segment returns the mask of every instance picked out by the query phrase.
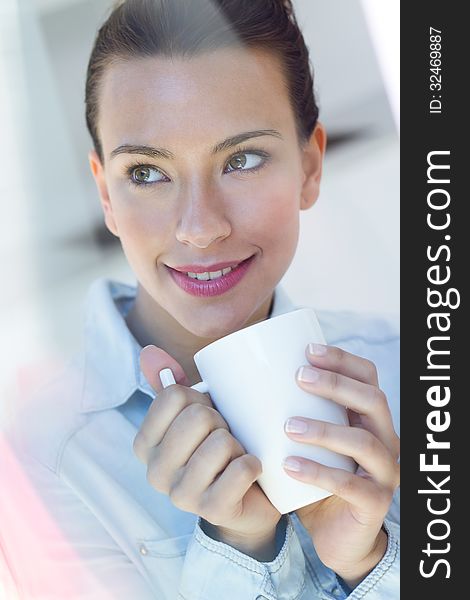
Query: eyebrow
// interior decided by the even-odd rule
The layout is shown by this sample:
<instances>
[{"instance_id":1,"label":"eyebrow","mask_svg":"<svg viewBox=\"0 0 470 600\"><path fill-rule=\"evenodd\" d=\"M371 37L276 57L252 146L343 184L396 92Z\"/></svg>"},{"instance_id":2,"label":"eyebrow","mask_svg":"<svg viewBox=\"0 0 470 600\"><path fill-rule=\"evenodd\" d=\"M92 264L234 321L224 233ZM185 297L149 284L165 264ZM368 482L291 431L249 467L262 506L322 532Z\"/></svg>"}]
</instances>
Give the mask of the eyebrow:
<instances>
[{"instance_id":1,"label":"eyebrow","mask_svg":"<svg viewBox=\"0 0 470 600\"><path fill-rule=\"evenodd\" d=\"M142 145L136 145L124 144L114 149L110 154L110 160L120 154L139 154L155 158L162 158L170 160L175 159L175 155L167 149ZM270 129L258 130L246 132L230 137L215 145L211 150L211 154L216 154L231 148L249 139L265 136L271 136L284 139L279 131Z\"/></svg>"}]
</instances>

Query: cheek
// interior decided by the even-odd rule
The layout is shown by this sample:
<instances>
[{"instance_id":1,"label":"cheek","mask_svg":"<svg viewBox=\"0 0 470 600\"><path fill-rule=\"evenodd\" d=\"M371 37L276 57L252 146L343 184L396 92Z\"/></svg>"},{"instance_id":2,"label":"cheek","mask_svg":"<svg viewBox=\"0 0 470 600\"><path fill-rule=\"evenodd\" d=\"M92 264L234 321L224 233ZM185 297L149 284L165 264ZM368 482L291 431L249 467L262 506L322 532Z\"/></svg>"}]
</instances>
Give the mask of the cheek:
<instances>
[{"instance_id":1,"label":"cheek","mask_svg":"<svg viewBox=\"0 0 470 600\"><path fill-rule=\"evenodd\" d=\"M248 229L256 230L262 246L277 250L281 256L296 247L299 230L299 190L290 180L281 181L278 179L273 185L264 186L257 196L252 209L246 220Z\"/></svg>"},{"instance_id":2,"label":"cheek","mask_svg":"<svg viewBox=\"0 0 470 600\"><path fill-rule=\"evenodd\" d=\"M114 203L113 211L123 245L144 246L148 241L154 244L165 237L171 228L169 226L168 218L162 210L149 198L128 195L126 196L121 195Z\"/></svg>"}]
</instances>

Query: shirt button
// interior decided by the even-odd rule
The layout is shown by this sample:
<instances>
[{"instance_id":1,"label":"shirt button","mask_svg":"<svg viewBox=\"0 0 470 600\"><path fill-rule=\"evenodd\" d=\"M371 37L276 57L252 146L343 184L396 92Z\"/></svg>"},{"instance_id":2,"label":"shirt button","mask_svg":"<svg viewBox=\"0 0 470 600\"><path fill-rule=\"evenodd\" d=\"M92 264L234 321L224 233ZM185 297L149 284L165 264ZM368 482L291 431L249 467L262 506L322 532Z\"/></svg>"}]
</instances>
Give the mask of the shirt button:
<instances>
[{"instance_id":1,"label":"shirt button","mask_svg":"<svg viewBox=\"0 0 470 600\"><path fill-rule=\"evenodd\" d=\"M333 595L336 597L340 597L342 594L341 590L337 587L336 586L333 590Z\"/></svg>"},{"instance_id":2,"label":"shirt button","mask_svg":"<svg viewBox=\"0 0 470 600\"><path fill-rule=\"evenodd\" d=\"M148 553L148 551L145 545L143 544L141 544L139 550L139 551L142 556L146 556Z\"/></svg>"}]
</instances>

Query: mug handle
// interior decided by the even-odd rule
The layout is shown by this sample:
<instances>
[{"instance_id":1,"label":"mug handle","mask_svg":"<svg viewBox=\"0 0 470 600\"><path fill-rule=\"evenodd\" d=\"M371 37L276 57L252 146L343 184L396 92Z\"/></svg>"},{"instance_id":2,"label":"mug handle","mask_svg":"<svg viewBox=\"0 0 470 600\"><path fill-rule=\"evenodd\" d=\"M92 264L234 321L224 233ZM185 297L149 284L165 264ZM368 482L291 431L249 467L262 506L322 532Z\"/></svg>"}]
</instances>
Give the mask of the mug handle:
<instances>
[{"instance_id":1,"label":"mug handle","mask_svg":"<svg viewBox=\"0 0 470 600\"><path fill-rule=\"evenodd\" d=\"M169 385L176 384L176 381L172 372L171 368L164 368L159 373L160 380L164 388L168 387ZM209 393L208 385L203 381L195 384L191 388L201 393Z\"/></svg>"}]
</instances>

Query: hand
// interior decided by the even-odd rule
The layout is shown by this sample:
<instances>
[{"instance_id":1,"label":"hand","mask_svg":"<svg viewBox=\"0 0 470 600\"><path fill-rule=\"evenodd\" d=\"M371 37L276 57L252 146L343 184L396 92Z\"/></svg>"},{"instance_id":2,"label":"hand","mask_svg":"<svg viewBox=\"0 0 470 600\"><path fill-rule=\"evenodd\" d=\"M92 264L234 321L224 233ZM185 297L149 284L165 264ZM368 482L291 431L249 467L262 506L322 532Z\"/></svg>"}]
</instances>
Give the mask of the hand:
<instances>
[{"instance_id":1,"label":"hand","mask_svg":"<svg viewBox=\"0 0 470 600\"><path fill-rule=\"evenodd\" d=\"M239 442L231 435L228 425L213 405L208 395L200 393L187 386L189 382L181 366L164 351L154 346L148 346L141 351L141 368L149 383L158 393L149 410L134 441L134 450L139 459L147 465L147 479L156 490L169 496L175 506L182 510L200 515L207 522L204 527L208 535L229 544L259 560L268 561L274 559L276 526L281 515L272 505L256 482L262 471L261 462L255 456L247 454ZM177 384L163 389L158 373L165 368L171 368Z\"/></svg>"},{"instance_id":2,"label":"hand","mask_svg":"<svg viewBox=\"0 0 470 600\"><path fill-rule=\"evenodd\" d=\"M324 564L336 572L350 587L354 587L371 571L384 555L387 545L387 535L381 527L399 482L399 439L394 430L386 396L379 388L376 368L372 362L334 347L316 345L316 354L306 353L310 365L298 370L297 383L305 391L330 399L347 408L350 426L340 426L312 419L301 419L306 425L306 433L286 433L292 439L301 443L312 444L352 457L359 465L355 474L339 469L326 467L310 460L294 456L302 468L297 472L285 470L292 478L329 490L334 495L295 511L310 534L318 555Z\"/></svg>"}]
</instances>

